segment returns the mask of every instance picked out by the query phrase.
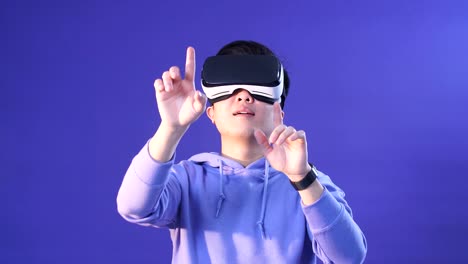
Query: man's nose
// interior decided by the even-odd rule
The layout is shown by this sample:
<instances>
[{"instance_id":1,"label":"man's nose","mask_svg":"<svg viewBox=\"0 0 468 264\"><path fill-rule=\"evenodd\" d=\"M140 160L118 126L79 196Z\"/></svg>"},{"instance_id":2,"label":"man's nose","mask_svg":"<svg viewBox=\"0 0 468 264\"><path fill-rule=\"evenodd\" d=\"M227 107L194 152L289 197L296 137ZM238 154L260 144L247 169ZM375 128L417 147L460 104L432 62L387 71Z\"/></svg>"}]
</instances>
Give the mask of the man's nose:
<instances>
[{"instance_id":1,"label":"man's nose","mask_svg":"<svg viewBox=\"0 0 468 264\"><path fill-rule=\"evenodd\" d=\"M253 103L254 100L252 96L247 90L241 89L236 93L236 100L239 101L244 101L248 103Z\"/></svg>"}]
</instances>

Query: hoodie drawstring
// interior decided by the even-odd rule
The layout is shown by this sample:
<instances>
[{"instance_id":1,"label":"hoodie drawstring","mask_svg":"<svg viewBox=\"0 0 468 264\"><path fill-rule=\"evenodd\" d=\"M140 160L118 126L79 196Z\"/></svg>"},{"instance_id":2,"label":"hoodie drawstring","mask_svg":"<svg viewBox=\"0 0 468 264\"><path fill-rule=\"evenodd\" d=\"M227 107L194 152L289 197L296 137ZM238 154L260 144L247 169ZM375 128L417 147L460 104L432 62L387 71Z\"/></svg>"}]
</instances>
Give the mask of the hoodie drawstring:
<instances>
[{"instance_id":1,"label":"hoodie drawstring","mask_svg":"<svg viewBox=\"0 0 468 264\"><path fill-rule=\"evenodd\" d=\"M265 172L264 170L265 177L263 191L262 203L261 208L259 220L257 221L257 225L261 234L263 239L266 237L264 225L264 219L265 215L266 203L267 190L269 177L269 164L265 159Z\"/></svg>"},{"instance_id":2,"label":"hoodie drawstring","mask_svg":"<svg viewBox=\"0 0 468 264\"><path fill-rule=\"evenodd\" d=\"M224 201L225 200L225 196L223 190L223 175L224 177L223 168L223 164L222 160L219 160L220 164L219 169L219 178L220 176L219 185L219 197L216 212L215 217L218 218L218 217Z\"/></svg>"},{"instance_id":3,"label":"hoodie drawstring","mask_svg":"<svg viewBox=\"0 0 468 264\"><path fill-rule=\"evenodd\" d=\"M267 195L269 176L269 164L265 159L264 182L262 197L262 201L259 219L256 223L262 237L264 240L266 237L264 222L266 206ZM216 211L215 217L218 218L224 201L226 197L223 190L223 179L224 175L223 170L223 161L219 160L220 164L219 169L219 196Z\"/></svg>"}]
</instances>

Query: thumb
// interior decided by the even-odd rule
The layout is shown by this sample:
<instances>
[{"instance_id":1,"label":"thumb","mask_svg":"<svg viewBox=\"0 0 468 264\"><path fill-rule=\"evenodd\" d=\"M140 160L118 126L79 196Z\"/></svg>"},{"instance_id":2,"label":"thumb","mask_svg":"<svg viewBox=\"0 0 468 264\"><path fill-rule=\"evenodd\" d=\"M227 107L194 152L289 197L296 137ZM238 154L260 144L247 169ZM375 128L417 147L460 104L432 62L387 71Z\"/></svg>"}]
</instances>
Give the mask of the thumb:
<instances>
[{"instance_id":1,"label":"thumb","mask_svg":"<svg viewBox=\"0 0 468 264\"><path fill-rule=\"evenodd\" d=\"M268 139L263 131L259 130L260 129L255 129L254 134L255 138L257 142L262 148L263 152L266 154L271 151L272 148L268 141Z\"/></svg>"},{"instance_id":2,"label":"thumb","mask_svg":"<svg viewBox=\"0 0 468 264\"><path fill-rule=\"evenodd\" d=\"M196 91L194 97L193 108L197 113L201 113L205 110L207 99L200 91Z\"/></svg>"}]
</instances>

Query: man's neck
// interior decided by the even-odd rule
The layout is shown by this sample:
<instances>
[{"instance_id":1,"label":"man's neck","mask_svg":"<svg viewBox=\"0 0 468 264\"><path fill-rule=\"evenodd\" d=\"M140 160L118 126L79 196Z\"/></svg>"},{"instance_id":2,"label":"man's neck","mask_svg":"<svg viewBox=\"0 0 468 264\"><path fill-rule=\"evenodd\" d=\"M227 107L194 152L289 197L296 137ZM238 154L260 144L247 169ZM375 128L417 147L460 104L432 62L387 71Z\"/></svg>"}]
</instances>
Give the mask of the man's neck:
<instances>
[{"instance_id":1,"label":"man's neck","mask_svg":"<svg viewBox=\"0 0 468 264\"><path fill-rule=\"evenodd\" d=\"M221 140L222 149L221 150L221 154L225 157L229 158L241 164L245 167L264 156L260 146L256 141L254 137L248 138L230 138L222 137Z\"/></svg>"}]
</instances>

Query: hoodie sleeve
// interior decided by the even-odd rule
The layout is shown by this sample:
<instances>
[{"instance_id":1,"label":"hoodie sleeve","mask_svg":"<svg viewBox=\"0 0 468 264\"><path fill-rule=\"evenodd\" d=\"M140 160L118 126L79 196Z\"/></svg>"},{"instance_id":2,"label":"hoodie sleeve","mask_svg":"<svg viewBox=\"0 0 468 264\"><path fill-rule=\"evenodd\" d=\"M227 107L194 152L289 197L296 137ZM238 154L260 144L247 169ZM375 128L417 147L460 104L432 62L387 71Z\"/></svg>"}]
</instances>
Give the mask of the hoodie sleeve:
<instances>
[{"instance_id":1,"label":"hoodie sleeve","mask_svg":"<svg viewBox=\"0 0 468 264\"><path fill-rule=\"evenodd\" d=\"M367 243L363 233L353 219L351 209L344 198L345 195L343 191L333 183L329 177L320 172L318 179L325 189L320 199L313 204L308 206L303 205L303 209L308 225L309 234L312 239L313 249L316 255L325 263L363 263L367 250Z\"/></svg>"},{"instance_id":2,"label":"hoodie sleeve","mask_svg":"<svg viewBox=\"0 0 468 264\"><path fill-rule=\"evenodd\" d=\"M125 175L117 196L117 208L120 215L126 220L130 222L146 226L151 226L161 227L170 225L175 222L181 198L181 189L179 181L171 171L174 163L174 156L170 161L163 163L153 160L149 153L147 143L133 159Z\"/></svg>"}]
</instances>

